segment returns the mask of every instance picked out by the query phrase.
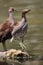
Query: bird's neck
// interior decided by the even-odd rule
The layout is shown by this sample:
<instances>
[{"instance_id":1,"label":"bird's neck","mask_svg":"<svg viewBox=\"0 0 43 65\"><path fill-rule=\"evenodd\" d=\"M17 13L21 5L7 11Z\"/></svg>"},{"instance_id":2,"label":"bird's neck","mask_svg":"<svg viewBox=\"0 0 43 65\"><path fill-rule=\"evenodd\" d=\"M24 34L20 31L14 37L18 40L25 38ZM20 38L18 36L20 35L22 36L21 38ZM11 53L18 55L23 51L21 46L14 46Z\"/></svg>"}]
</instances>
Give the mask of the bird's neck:
<instances>
[{"instance_id":1,"label":"bird's neck","mask_svg":"<svg viewBox=\"0 0 43 65\"><path fill-rule=\"evenodd\" d=\"M9 13L8 18L11 20L15 19L13 17L13 13Z\"/></svg>"},{"instance_id":2,"label":"bird's neck","mask_svg":"<svg viewBox=\"0 0 43 65\"><path fill-rule=\"evenodd\" d=\"M24 14L22 14L22 18L26 21L24 22L28 21L26 19L26 15Z\"/></svg>"},{"instance_id":3,"label":"bird's neck","mask_svg":"<svg viewBox=\"0 0 43 65\"><path fill-rule=\"evenodd\" d=\"M8 18L10 24L11 22L11 27L14 23L13 13L9 13Z\"/></svg>"}]
</instances>

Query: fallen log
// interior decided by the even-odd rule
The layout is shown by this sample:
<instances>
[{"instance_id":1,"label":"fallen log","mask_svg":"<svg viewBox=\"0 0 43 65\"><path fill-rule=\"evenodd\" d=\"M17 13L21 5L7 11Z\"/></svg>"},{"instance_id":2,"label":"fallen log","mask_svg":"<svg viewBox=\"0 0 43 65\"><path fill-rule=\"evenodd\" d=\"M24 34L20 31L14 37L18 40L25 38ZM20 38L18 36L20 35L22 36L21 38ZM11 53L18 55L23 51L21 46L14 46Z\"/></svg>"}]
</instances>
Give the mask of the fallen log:
<instances>
[{"instance_id":1,"label":"fallen log","mask_svg":"<svg viewBox=\"0 0 43 65\"><path fill-rule=\"evenodd\" d=\"M9 63L20 62L20 63L23 62L27 61L29 57L29 54L26 52L22 52L24 51L14 49L10 49L10 50L4 52L0 52L0 62L5 62Z\"/></svg>"}]
</instances>

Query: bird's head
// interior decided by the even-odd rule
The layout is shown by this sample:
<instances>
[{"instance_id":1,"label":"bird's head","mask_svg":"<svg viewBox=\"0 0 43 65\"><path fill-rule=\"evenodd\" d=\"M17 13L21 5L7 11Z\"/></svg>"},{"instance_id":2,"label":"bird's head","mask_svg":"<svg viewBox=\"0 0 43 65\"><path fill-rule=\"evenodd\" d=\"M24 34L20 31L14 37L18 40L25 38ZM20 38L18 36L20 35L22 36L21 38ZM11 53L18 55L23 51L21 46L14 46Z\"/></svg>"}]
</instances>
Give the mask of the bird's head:
<instances>
[{"instance_id":1,"label":"bird's head","mask_svg":"<svg viewBox=\"0 0 43 65\"><path fill-rule=\"evenodd\" d=\"M10 7L8 11L9 13L13 12L12 13L15 11L17 11L16 8L12 7Z\"/></svg>"},{"instance_id":2,"label":"bird's head","mask_svg":"<svg viewBox=\"0 0 43 65\"><path fill-rule=\"evenodd\" d=\"M30 9L26 9L22 10L22 13L25 14L31 11Z\"/></svg>"}]
</instances>

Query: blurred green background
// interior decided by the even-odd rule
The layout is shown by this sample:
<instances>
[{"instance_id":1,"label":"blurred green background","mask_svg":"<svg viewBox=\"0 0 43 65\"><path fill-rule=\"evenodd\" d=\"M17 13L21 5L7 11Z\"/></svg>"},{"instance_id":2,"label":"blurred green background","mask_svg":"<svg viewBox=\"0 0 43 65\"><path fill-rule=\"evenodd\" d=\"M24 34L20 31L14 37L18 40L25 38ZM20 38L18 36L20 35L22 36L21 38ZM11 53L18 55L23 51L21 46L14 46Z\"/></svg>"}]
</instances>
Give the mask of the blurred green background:
<instances>
[{"instance_id":1,"label":"blurred green background","mask_svg":"<svg viewBox=\"0 0 43 65\"><path fill-rule=\"evenodd\" d=\"M14 7L21 11L21 10L26 8L31 9L31 12L26 15L27 19L28 27L28 31L26 35L24 40L24 44L25 44L28 50L29 51L31 51L28 53L33 54L38 56L41 55L42 57L43 53L43 0L0 0L0 23L1 25L2 21L3 23L6 18L7 20L8 12L9 7L13 6ZM20 42L16 40L16 42L14 39L12 43L11 43L8 41L10 40L6 41L7 48L12 48L21 49L20 45L18 43ZM21 20L21 12L15 12L14 14L14 18L16 21ZM3 50L2 44L0 44L0 50Z\"/></svg>"}]
</instances>

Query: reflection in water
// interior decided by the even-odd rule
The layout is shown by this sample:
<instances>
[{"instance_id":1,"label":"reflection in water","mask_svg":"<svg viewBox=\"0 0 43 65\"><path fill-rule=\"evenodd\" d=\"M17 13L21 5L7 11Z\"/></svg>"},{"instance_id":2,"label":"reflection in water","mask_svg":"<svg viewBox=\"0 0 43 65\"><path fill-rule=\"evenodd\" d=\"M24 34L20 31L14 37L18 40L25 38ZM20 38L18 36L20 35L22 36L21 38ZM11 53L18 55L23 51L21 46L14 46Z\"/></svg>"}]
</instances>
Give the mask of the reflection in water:
<instances>
[{"instance_id":1,"label":"reflection in water","mask_svg":"<svg viewBox=\"0 0 43 65\"><path fill-rule=\"evenodd\" d=\"M4 62L2 62L4 63L0 62L0 65L43 65L43 61L27 61L24 63L16 63L18 62L13 63L9 63L9 64Z\"/></svg>"},{"instance_id":2,"label":"reflection in water","mask_svg":"<svg viewBox=\"0 0 43 65\"><path fill-rule=\"evenodd\" d=\"M28 61L24 63L14 63L14 65L43 65L43 61Z\"/></svg>"},{"instance_id":3,"label":"reflection in water","mask_svg":"<svg viewBox=\"0 0 43 65\"><path fill-rule=\"evenodd\" d=\"M33 62L29 61L31 62L27 61L29 62L24 63L24 65L42 65L43 63L43 61L31 61Z\"/></svg>"}]
</instances>

